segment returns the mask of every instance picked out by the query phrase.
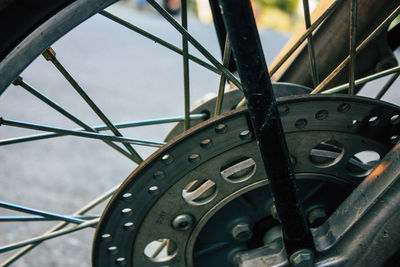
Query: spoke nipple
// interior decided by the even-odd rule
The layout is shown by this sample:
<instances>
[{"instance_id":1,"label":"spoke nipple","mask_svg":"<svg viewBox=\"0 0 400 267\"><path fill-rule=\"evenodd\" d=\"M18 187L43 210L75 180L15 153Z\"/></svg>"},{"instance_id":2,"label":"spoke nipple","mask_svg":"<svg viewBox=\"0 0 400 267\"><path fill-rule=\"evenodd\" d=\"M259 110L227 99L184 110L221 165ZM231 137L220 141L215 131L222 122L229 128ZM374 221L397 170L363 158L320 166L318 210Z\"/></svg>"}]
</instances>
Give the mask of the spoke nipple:
<instances>
[{"instance_id":1,"label":"spoke nipple","mask_svg":"<svg viewBox=\"0 0 400 267\"><path fill-rule=\"evenodd\" d=\"M22 84L23 80L24 79L20 76L16 78L12 83L13 85L18 86Z\"/></svg>"},{"instance_id":2,"label":"spoke nipple","mask_svg":"<svg viewBox=\"0 0 400 267\"><path fill-rule=\"evenodd\" d=\"M55 59L56 54L54 50L53 50L50 46L47 50L42 53L43 56L47 61L51 61Z\"/></svg>"},{"instance_id":3,"label":"spoke nipple","mask_svg":"<svg viewBox=\"0 0 400 267\"><path fill-rule=\"evenodd\" d=\"M232 227L231 233L234 239L238 241L243 242L248 241L252 236L252 231L250 226L248 222L243 222L243 221L236 224Z\"/></svg>"},{"instance_id":4,"label":"spoke nipple","mask_svg":"<svg viewBox=\"0 0 400 267\"><path fill-rule=\"evenodd\" d=\"M296 267L310 267L314 266L314 254L311 250L307 249L301 249L299 250L298 250L291 255L289 260L292 265Z\"/></svg>"},{"instance_id":5,"label":"spoke nipple","mask_svg":"<svg viewBox=\"0 0 400 267\"><path fill-rule=\"evenodd\" d=\"M171 224L172 224L172 226L175 230L184 231L189 229L193 226L194 220L193 216L189 214L180 214L174 218Z\"/></svg>"}]
</instances>

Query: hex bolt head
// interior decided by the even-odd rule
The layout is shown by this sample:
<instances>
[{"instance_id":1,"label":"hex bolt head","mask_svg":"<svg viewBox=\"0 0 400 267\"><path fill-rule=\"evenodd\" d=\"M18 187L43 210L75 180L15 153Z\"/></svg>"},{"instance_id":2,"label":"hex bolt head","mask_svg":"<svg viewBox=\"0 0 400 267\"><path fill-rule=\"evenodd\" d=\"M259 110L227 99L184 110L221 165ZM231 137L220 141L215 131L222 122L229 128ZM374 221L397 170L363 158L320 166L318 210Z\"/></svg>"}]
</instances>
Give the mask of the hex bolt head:
<instances>
[{"instance_id":1,"label":"hex bolt head","mask_svg":"<svg viewBox=\"0 0 400 267\"><path fill-rule=\"evenodd\" d=\"M192 215L188 214L180 214L174 218L171 224L172 224L172 226L175 230L184 231L190 229L193 225L194 221L194 217Z\"/></svg>"},{"instance_id":2,"label":"hex bolt head","mask_svg":"<svg viewBox=\"0 0 400 267\"><path fill-rule=\"evenodd\" d=\"M252 236L252 231L250 226L248 222L239 222L232 227L231 233L234 239L238 241L243 242L248 241Z\"/></svg>"},{"instance_id":3,"label":"hex bolt head","mask_svg":"<svg viewBox=\"0 0 400 267\"><path fill-rule=\"evenodd\" d=\"M316 227L322 224L327 217L327 214L325 209L321 207L317 207L319 208L315 208L310 211L307 216L308 222L311 228L312 227Z\"/></svg>"},{"instance_id":4,"label":"hex bolt head","mask_svg":"<svg viewBox=\"0 0 400 267\"><path fill-rule=\"evenodd\" d=\"M292 265L296 267L310 267L314 266L314 254L311 250L307 249L301 249L299 250L298 250L291 255L289 260Z\"/></svg>"}]
</instances>

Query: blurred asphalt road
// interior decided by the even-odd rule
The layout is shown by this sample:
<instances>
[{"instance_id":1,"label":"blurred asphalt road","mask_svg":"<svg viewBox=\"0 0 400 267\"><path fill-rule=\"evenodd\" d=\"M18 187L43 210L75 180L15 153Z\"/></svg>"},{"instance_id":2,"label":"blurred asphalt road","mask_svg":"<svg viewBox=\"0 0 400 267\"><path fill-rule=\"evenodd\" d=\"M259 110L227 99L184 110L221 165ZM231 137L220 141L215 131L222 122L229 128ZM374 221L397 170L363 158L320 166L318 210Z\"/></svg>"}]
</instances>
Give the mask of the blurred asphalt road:
<instances>
[{"instance_id":1,"label":"blurred asphalt road","mask_svg":"<svg viewBox=\"0 0 400 267\"><path fill-rule=\"evenodd\" d=\"M104 112L114 123L181 115L183 111L182 61L181 57L153 42L114 23L97 14L53 45L59 59ZM124 180L136 165L99 141L73 137L65 137L56 139L7 146L0 149L1 200L38 209L65 214L70 214L101 193ZM40 57L22 74L24 80L44 93L87 123L98 126L102 123L49 62ZM66 237L49 241L41 245L13 266L90 266L91 241L94 231L86 230ZM4 118L76 129L75 125L19 87L11 86L0 99L0 113ZM150 12L139 13L126 6L113 7L109 10L181 47L180 37L166 21ZM55 223L38 223L0 224L0 245L41 234ZM191 62L191 99L192 103L210 92L217 92L219 77ZM194 20L189 25L190 32L219 59L220 55L213 27ZM265 44L267 60L270 64L289 37L272 31L263 31L261 35ZM173 125L169 125L122 131L129 137L161 141ZM4 126L0 130L0 138L37 133L33 131L14 129ZM135 147L144 156L148 156L154 149ZM0 215L18 214L0 211ZM101 214L101 208L90 214ZM200 55L192 48L193 54Z\"/></svg>"}]
</instances>

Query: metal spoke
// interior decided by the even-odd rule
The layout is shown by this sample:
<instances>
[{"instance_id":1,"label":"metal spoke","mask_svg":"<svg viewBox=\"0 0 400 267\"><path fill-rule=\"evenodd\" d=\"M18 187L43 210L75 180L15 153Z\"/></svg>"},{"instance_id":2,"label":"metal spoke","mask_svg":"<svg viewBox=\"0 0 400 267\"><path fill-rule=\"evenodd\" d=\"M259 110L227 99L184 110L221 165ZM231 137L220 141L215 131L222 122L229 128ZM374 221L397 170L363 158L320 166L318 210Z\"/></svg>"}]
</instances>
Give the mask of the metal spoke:
<instances>
[{"instance_id":1,"label":"metal spoke","mask_svg":"<svg viewBox=\"0 0 400 267\"><path fill-rule=\"evenodd\" d=\"M119 17L112 14L104 10L98 13L113 21L149 39L181 55L183 55L183 50L174 45L138 27L124 20ZM218 74L221 74L221 71L204 61L190 54L188 54L189 59L194 62Z\"/></svg>"},{"instance_id":2,"label":"metal spoke","mask_svg":"<svg viewBox=\"0 0 400 267\"><path fill-rule=\"evenodd\" d=\"M215 112L215 116L218 116L221 112L224 94L225 87L226 83L226 76L222 74L221 75L219 86L219 89L216 103ZM228 67L230 60L231 48L229 39L227 34L224 48L223 61L223 65L224 67Z\"/></svg>"},{"instance_id":3,"label":"metal spoke","mask_svg":"<svg viewBox=\"0 0 400 267\"><path fill-rule=\"evenodd\" d=\"M357 46L355 53L356 55L364 48L373 40L384 30L385 30L392 20L396 18L400 12L400 6L399 6L377 27L376 27L374 31L366 38L365 38L361 44ZM338 74L346 67L349 62L350 57L348 56L347 55L346 59L341 62L338 67L327 76L311 93L311 94L315 94L320 92L324 90L328 83Z\"/></svg>"},{"instance_id":4,"label":"metal spoke","mask_svg":"<svg viewBox=\"0 0 400 267\"><path fill-rule=\"evenodd\" d=\"M364 84L370 81L375 80L388 75L395 73L399 73L400 71L400 66L397 66L375 74L364 77L355 81L353 85L358 86ZM345 90L349 88L349 82L345 84L341 85L322 92L320 93L323 94L330 94L339 92Z\"/></svg>"},{"instance_id":5,"label":"metal spoke","mask_svg":"<svg viewBox=\"0 0 400 267\"><path fill-rule=\"evenodd\" d=\"M184 94L184 113L185 117L184 124L184 130L188 130L190 127L190 92L189 69L189 62L188 53L189 55L188 49L189 49L187 36L186 35L182 35L182 40L183 62L183 66ZM187 0L181 0L181 22L182 26L186 31L188 30L187 11Z\"/></svg>"},{"instance_id":6,"label":"metal spoke","mask_svg":"<svg viewBox=\"0 0 400 267\"><path fill-rule=\"evenodd\" d=\"M54 66L55 66L71 85L76 91L85 101L99 117L109 128L113 133L114 135L122 137L122 134L115 128L111 122L105 115L101 110L91 99L82 88L68 72L57 59L55 51L51 48L48 48L43 54L45 59L52 62ZM143 161L139 154L134 150L130 144L124 143L125 148L134 156L139 163Z\"/></svg>"},{"instance_id":7,"label":"metal spoke","mask_svg":"<svg viewBox=\"0 0 400 267\"><path fill-rule=\"evenodd\" d=\"M392 85L398 78L400 76L400 72L399 72L395 74L386 82L386 83L380 91L375 98L377 99L381 99L383 96L388 90Z\"/></svg>"},{"instance_id":8,"label":"metal spoke","mask_svg":"<svg viewBox=\"0 0 400 267\"><path fill-rule=\"evenodd\" d=\"M22 216L0 216L0 222L22 222L41 221L60 221L60 219L57 219L52 217L32 216L26 216L20 215ZM84 221L100 218L100 215L86 215L82 216L78 215L61 215L71 218L73 218Z\"/></svg>"},{"instance_id":9,"label":"metal spoke","mask_svg":"<svg viewBox=\"0 0 400 267\"><path fill-rule=\"evenodd\" d=\"M85 222L85 220L80 219L72 217L62 215L54 213L26 207L9 203L2 201L0 201L0 207L11 210L13 210L21 212L40 216L42 217L51 219L56 220L60 220L72 223L79 224Z\"/></svg>"},{"instance_id":10,"label":"metal spoke","mask_svg":"<svg viewBox=\"0 0 400 267\"><path fill-rule=\"evenodd\" d=\"M82 215L96 207L100 204L106 200L119 188L120 184L119 184L109 190L86 205L76 212L75 211L74 215ZM5 267L10 265L26 254L41 243L43 241L40 241L33 244L27 245L19 251L2 263L1 266ZM65 222L61 222L61 223L52 228L48 231L47 230L46 234L54 232L59 230L63 228L69 224Z\"/></svg>"},{"instance_id":11,"label":"metal spoke","mask_svg":"<svg viewBox=\"0 0 400 267\"><path fill-rule=\"evenodd\" d=\"M343 0L336 0L315 22L311 25L289 50L289 51L282 56L278 61L276 64L274 64L270 70L270 75L272 76L287 60L297 49L312 32L327 18L332 14L333 14L336 9Z\"/></svg>"},{"instance_id":12,"label":"metal spoke","mask_svg":"<svg viewBox=\"0 0 400 267\"><path fill-rule=\"evenodd\" d=\"M315 88L319 83L319 79L316 65L314 49L312 32L307 36L307 42L309 55L311 71L312 76L314 85ZM311 27L311 23L309 5L309 1L307 0L303 0L304 17L306 29L307 30Z\"/></svg>"},{"instance_id":13,"label":"metal spoke","mask_svg":"<svg viewBox=\"0 0 400 267\"><path fill-rule=\"evenodd\" d=\"M9 245L1 247L0 248L0 253L2 253L23 247L29 245L33 244L47 240L52 239L56 237L68 234L85 228L91 227L95 228L100 219L98 218L97 218L80 224L56 231L36 237L22 241Z\"/></svg>"},{"instance_id":14,"label":"metal spoke","mask_svg":"<svg viewBox=\"0 0 400 267\"><path fill-rule=\"evenodd\" d=\"M96 132L96 130L88 125L68 111L52 100L35 88L24 81L22 77L19 77L12 83L17 86L20 86L33 95L66 117L78 125L82 127L87 131ZM111 142L104 142L108 145L135 162L139 164L140 162L134 157L129 153L123 149L119 146Z\"/></svg>"},{"instance_id":15,"label":"metal spoke","mask_svg":"<svg viewBox=\"0 0 400 267\"><path fill-rule=\"evenodd\" d=\"M5 125L36 130L57 133L65 135L69 135L82 137L86 138L99 139L105 141L110 141L117 142L126 143L144 146L157 147L165 146L165 142L156 142L144 140L136 139L129 138L120 136L111 136L98 133L82 131L77 131L61 128L42 125L30 123L11 120L0 118L0 125L4 124Z\"/></svg>"},{"instance_id":16,"label":"metal spoke","mask_svg":"<svg viewBox=\"0 0 400 267\"><path fill-rule=\"evenodd\" d=\"M227 76L228 79L233 83L241 90L243 90L242 86L238 79L228 70L214 57L191 35L162 7L154 0L148 0L148 3L152 6L179 32L183 35L185 35L188 41L202 54L218 69Z\"/></svg>"},{"instance_id":17,"label":"metal spoke","mask_svg":"<svg viewBox=\"0 0 400 267\"><path fill-rule=\"evenodd\" d=\"M357 19L357 0L353 0L351 1L350 14L350 36L349 57L349 86L348 93L351 95L355 94L354 93L355 72L356 64L356 41Z\"/></svg>"},{"instance_id":18,"label":"metal spoke","mask_svg":"<svg viewBox=\"0 0 400 267\"><path fill-rule=\"evenodd\" d=\"M157 119L128 122L114 124L115 127L119 129L125 128L129 128L145 126L163 124L167 123L180 122L184 121L184 116L174 116L176 117L161 118ZM0 146L2 146L14 144L40 140L58 137L65 136L64 134L56 133L41 134L26 136L12 138L0 140ZM191 120L204 120L209 116L203 112L202 114L191 114L190 117ZM89 126L97 131L104 131L109 130L107 126L103 125L98 126ZM83 128L77 128L72 131L81 131L86 130ZM131 156L130 154L127 155Z\"/></svg>"}]
</instances>

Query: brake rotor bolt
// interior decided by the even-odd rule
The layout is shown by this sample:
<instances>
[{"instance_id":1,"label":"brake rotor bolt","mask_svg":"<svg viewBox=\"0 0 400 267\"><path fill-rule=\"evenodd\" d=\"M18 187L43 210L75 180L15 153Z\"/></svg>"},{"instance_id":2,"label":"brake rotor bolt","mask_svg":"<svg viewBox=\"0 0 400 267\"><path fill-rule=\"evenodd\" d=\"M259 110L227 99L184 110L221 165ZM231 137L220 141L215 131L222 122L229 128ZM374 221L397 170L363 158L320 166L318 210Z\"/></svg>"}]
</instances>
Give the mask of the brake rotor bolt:
<instances>
[{"instance_id":1,"label":"brake rotor bolt","mask_svg":"<svg viewBox=\"0 0 400 267\"><path fill-rule=\"evenodd\" d=\"M231 232L234 239L238 241L243 242L248 241L252 236L252 231L250 226L249 223L245 222L240 222L235 225L232 228Z\"/></svg>"},{"instance_id":2,"label":"brake rotor bolt","mask_svg":"<svg viewBox=\"0 0 400 267\"><path fill-rule=\"evenodd\" d=\"M322 224L326 218L327 216L327 214L324 208L320 207L319 208L315 208L309 212L307 217L310 227L316 227Z\"/></svg>"},{"instance_id":3,"label":"brake rotor bolt","mask_svg":"<svg viewBox=\"0 0 400 267\"><path fill-rule=\"evenodd\" d=\"M172 226L175 230L184 231L189 229L193 226L194 220L193 216L189 214L182 214L175 217L172 222Z\"/></svg>"},{"instance_id":4,"label":"brake rotor bolt","mask_svg":"<svg viewBox=\"0 0 400 267\"><path fill-rule=\"evenodd\" d=\"M310 267L314 266L314 254L311 250L307 249L300 249L292 254L289 259L291 264L296 267Z\"/></svg>"},{"instance_id":5,"label":"brake rotor bolt","mask_svg":"<svg viewBox=\"0 0 400 267\"><path fill-rule=\"evenodd\" d=\"M215 127L215 132L218 134L222 134L226 133L227 129L227 126L223 124L220 124Z\"/></svg>"}]
</instances>

